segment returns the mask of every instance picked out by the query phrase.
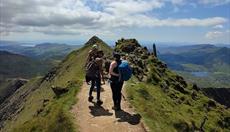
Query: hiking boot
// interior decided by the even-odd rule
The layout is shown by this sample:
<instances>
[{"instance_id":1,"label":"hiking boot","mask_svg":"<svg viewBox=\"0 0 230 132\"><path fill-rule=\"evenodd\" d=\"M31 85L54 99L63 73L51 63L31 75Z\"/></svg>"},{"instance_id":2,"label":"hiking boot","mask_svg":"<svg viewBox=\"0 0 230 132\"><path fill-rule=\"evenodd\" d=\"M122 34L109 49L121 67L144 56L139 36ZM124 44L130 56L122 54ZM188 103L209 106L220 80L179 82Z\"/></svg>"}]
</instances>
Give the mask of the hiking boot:
<instances>
[{"instance_id":1,"label":"hiking boot","mask_svg":"<svg viewBox=\"0 0 230 132\"><path fill-rule=\"evenodd\" d=\"M116 111L120 111L122 109L118 106L113 106L112 109Z\"/></svg>"},{"instance_id":2,"label":"hiking boot","mask_svg":"<svg viewBox=\"0 0 230 132\"><path fill-rule=\"evenodd\" d=\"M116 111L120 111L121 109L120 105L119 107L118 105Z\"/></svg>"},{"instance_id":3,"label":"hiking boot","mask_svg":"<svg viewBox=\"0 0 230 132\"><path fill-rule=\"evenodd\" d=\"M99 106L103 104L104 103L100 100L98 100L97 102L97 106L98 104Z\"/></svg>"},{"instance_id":4,"label":"hiking boot","mask_svg":"<svg viewBox=\"0 0 230 132\"><path fill-rule=\"evenodd\" d=\"M115 106L113 106L112 109L115 110L118 108Z\"/></svg>"},{"instance_id":5,"label":"hiking boot","mask_svg":"<svg viewBox=\"0 0 230 132\"><path fill-rule=\"evenodd\" d=\"M92 102L93 98L93 96L89 96L88 99L89 102Z\"/></svg>"}]
</instances>

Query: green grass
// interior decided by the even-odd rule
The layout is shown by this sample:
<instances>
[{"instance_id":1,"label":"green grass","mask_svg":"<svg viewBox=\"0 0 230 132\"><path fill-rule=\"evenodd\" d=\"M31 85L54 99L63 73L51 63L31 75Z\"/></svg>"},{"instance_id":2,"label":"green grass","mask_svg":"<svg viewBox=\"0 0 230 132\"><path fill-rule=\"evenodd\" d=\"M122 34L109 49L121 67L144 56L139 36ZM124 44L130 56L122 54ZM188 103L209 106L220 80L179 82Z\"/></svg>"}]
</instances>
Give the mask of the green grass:
<instances>
[{"instance_id":1,"label":"green grass","mask_svg":"<svg viewBox=\"0 0 230 132\"><path fill-rule=\"evenodd\" d=\"M13 131L18 132L42 131L49 132L67 132L76 131L76 127L74 125L72 117L69 112L70 109L72 105L76 103L76 98L75 96L76 94L79 90L81 83L75 82L75 83L67 87L71 90L69 92L59 98L58 98L54 100L46 107L43 110L39 115L39 116L31 120L26 122L22 125L20 125L14 129L13 130Z\"/></svg>"},{"instance_id":2,"label":"green grass","mask_svg":"<svg viewBox=\"0 0 230 132\"><path fill-rule=\"evenodd\" d=\"M73 124L73 117L69 111L72 105L76 103L76 95L80 88L84 78L84 66L87 55L92 45L88 45L72 52L61 62L57 68L57 71L54 78L52 80L39 83L41 80L41 78L34 79L27 84L22 87L18 93L19 95L16 94L15 96L19 96L21 93L25 93L25 91L31 89L29 88L38 87L33 91L26 97L24 104L21 104L22 110L13 120L7 121L3 131L15 131L22 132L20 131L26 132L33 131L56 132L65 132L77 131L77 127ZM52 85L69 89L69 91L60 97L56 97L51 88ZM104 51L106 55L111 54L113 50L109 46L104 43L99 44L100 49ZM49 100L48 102L44 104L44 100Z\"/></svg>"},{"instance_id":3,"label":"green grass","mask_svg":"<svg viewBox=\"0 0 230 132\"><path fill-rule=\"evenodd\" d=\"M159 131L192 131L193 128L199 128L201 123L205 116L209 117L203 128L207 131L224 131L228 129L224 128L221 128L217 123L220 119L222 117L221 114L230 114L229 111L223 110L223 106L217 105L217 108L214 108L210 111L208 113L204 106L209 100L208 98L204 96L200 93L198 93L198 100L192 100L191 96L187 96L172 89L167 93L163 92L163 90L157 85L147 84L142 82L136 83L137 81L134 79L127 83L126 88L128 94L128 98L131 103L135 107L136 111L140 113L143 117L144 121L152 132ZM175 98L173 99L169 97L174 94ZM190 104L189 106L188 101Z\"/></svg>"},{"instance_id":4,"label":"green grass","mask_svg":"<svg viewBox=\"0 0 230 132\"><path fill-rule=\"evenodd\" d=\"M28 57L22 55L10 53L11 52L0 52L1 53L0 56L0 75L4 77L5 78L11 78L18 77L29 78L34 77L38 75L44 75L44 73L48 71L52 66L51 63L45 61L41 61L36 59L32 59Z\"/></svg>"}]
</instances>

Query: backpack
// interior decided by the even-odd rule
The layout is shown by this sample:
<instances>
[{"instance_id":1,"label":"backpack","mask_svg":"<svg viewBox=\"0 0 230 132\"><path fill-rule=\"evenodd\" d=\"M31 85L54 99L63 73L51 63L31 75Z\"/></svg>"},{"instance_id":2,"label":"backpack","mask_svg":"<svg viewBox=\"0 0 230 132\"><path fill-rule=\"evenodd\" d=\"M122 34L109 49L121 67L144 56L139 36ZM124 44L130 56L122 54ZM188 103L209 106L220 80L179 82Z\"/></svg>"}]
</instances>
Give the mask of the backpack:
<instances>
[{"instance_id":1,"label":"backpack","mask_svg":"<svg viewBox=\"0 0 230 132\"><path fill-rule=\"evenodd\" d=\"M89 77L93 78L97 77L98 67L98 65L95 60L92 60L87 64L86 69L86 77Z\"/></svg>"},{"instance_id":2,"label":"backpack","mask_svg":"<svg viewBox=\"0 0 230 132\"><path fill-rule=\"evenodd\" d=\"M118 67L119 72L121 75L121 76L120 80L125 81L127 81L131 78L132 74L132 70L127 61L126 60L122 60Z\"/></svg>"}]
</instances>

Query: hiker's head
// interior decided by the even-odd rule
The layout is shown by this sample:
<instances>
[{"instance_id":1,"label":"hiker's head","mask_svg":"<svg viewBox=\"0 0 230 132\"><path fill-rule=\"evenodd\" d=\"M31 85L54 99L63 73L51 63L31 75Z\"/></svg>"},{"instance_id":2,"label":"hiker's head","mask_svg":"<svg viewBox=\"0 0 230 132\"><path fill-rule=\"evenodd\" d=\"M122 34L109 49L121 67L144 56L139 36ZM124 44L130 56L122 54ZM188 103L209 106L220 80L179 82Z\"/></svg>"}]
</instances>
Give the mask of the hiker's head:
<instances>
[{"instance_id":1,"label":"hiker's head","mask_svg":"<svg viewBox=\"0 0 230 132\"><path fill-rule=\"evenodd\" d=\"M92 47L92 50L98 50L98 47L95 43Z\"/></svg>"},{"instance_id":2,"label":"hiker's head","mask_svg":"<svg viewBox=\"0 0 230 132\"><path fill-rule=\"evenodd\" d=\"M123 54L122 57L123 60L127 60L128 56L128 54Z\"/></svg>"},{"instance_id":3,"label":"hiker's head","mask_svg":"<svg viewBox=\"0 0 230 132\"><path fill-rule=\"evenodd\" d=\"M104 56L104 52L101 50L100 49L97 53L98 58L99 57L103 57Z\"/></svg>"},{"instance_id":4,"label":"hiker's head","mask_svg":"<svg viewBox=\"0 0 230 132\"><path fill-rule=\"evenodd\" d=\"M115 59L116 60L120 60L121 57L120 54L116 53L114 53L113 56Z\"/></svg>"}]
</instances>

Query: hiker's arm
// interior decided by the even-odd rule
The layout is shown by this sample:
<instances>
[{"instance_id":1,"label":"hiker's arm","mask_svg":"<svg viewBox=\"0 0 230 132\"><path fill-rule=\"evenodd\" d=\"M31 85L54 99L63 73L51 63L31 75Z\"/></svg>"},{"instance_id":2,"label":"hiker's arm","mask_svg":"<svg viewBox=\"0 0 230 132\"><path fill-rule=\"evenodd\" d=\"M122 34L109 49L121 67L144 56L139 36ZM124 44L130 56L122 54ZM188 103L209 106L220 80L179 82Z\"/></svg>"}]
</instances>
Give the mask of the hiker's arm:
<instances>
[{"instance_id":1,"label":"hiker's arm","mask_svg":"<svg viewBox=\"0 0 230 132\"><path fill-rule=\"evenodd\" d=\"M105 85L105 82L104 77L102 63L103 65L103 60L100 60L100 63L99 68L102 79L102 80Z\"/></svg>"},{"instance_id":2,"label":"hiker's arm","mask_svg":"<svg viewBox=\"0 0 230 132\"><path fill-rule=\"evenodd\" d=\"M109 71L110 75L119 76L119 74L113 72L114 68L117 66L116 62L112 62L110 66Z\"/></svg>"}]
</instances>

